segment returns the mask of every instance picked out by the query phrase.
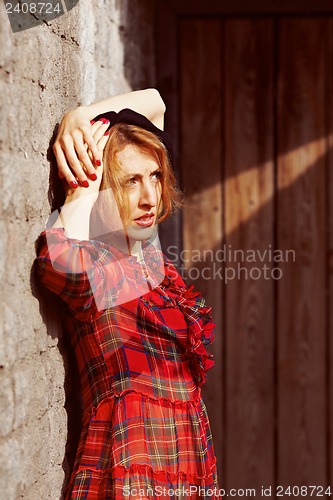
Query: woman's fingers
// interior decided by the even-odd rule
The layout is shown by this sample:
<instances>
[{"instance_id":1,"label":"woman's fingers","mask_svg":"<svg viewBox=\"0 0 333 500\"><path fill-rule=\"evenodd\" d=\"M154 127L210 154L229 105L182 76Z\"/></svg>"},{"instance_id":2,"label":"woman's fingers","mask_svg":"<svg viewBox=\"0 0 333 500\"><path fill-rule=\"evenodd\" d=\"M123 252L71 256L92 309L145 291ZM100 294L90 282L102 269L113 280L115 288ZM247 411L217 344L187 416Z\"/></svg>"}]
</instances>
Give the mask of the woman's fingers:
<instances>
[{"instance_id":1,"label":"woman's fingers","mask_svg":"<svg viewBox=\"0 0 333 500\"><path fill-rule=\"evenodd\" d=\"M73 133L73 138L74 148L76 152L78 158L84 167L84 169L88 176L92 178L92 180L95 176L95 168L92 163L91 159L87 153L87 149L84 144L82 135L77 132Z\"/></svg>"},{"instance_id":2,"label":"woman's fingers","mask_svg":"<svg viewBox=\"0 0 333 500\"><path fill-rule=\"evenodd\" d=\"M92 127L92 132L93 138L96 144L97 145L98 145L98 141L103 137L107 130L110 124L111 123L107 120L102 118L101 120L95 123ZM101 158L101 152L99 148L97 147L100 156Z\"/></svg>"},{"instance_id":3,"label":"woman's fingers","mask_svg":"<svg viewBox=\"0 0 333 500\"><path fill-rule=\"evenodd\" d=\"M77 180L82 186L87 187L89 186L87 175L87 170L85 164L80 160L75 147L79 147L77 140L75 144L74 139L66 137L63 142L64 144L62 151L64 157L67 162L67 170L62 162L61 170L65 174L66 180L70 175L70 171L75 176ZM92 170L94 173L94 168L90 166L90 171ZM83 144L82 146L86 155L86 151ZM80 155L81 157L83 150L81 150ZM90 158L89 160L90 164L91 164Z\"/></svg>"},{"instance_id":4,"label":"woman's fingers","mask_svg":"<svg viewBox=\"0 0 333 500\"><path fill-rule=\"evenodd\" d=\"M68 183L73 187L78 186L78 182L85 187L89 186L88 177L93 181L97 179L95 166L100 166L102 162L102 154L106 141L100 142L109 126L109 121L103 118L97 122L92 122L87 126L81 126L66 133L62 131L56 141L53 148L58 166L59 174L59 178L65 178Z\"/></svg>"},{"instance_id":5,"label":"woman's fingers","mask_svg":"<svg viewBox=\"0 0 333 500\"><path fill-rule=\"evenodd\" d=\"M108 120L102 119L103 121L101 126L93 130L93 136L100 154L100 155L102 159L104 148L105 147L108 137L108 132L107 132L109 125L110 124Z\"/></svg>"},{"instance_id":6,"label":"woman's fingers","mask_svg":"<svg viewBox=\"0 0 333 500\"><path fill-rule=\"evenodd\" d=\"M102 154L103 152L105 147L108 140L108 134L106 134L104 133L99 139L97 145Z\"/></svg>"},{"instance_id":7,"label":"woman's fingers","mask_svg":"<svg viewBox=\"0 0 333 500\"><path fill-rule=\"evenodd\" d=\"M92 133L93 137L98 149L101 159L103 156L103 151L105 147L108 138L108 134L107 130L109 126L109 121L103 120L105 121L99 121L93 124L92 129ZM90 159L92 160L92 153L90 149L87 148L89 147L85 144L86 149ZM95 171L99 171L99 166L97 166ZM102 166L102 161L101 164Z\"/></svg>"},{"instance_id":8,"label":"woman's fingers","mask_svg":"<svg viewBox=\"0 0 333 500\"><path fill-rule=\"evenodd\" d=\"M74 147L74 143L73 139L71 135L64 135L61 139L54 144L53 149L56 159L58 167L60 177L65 177L68 182L72 184L78 180L83 186L87 187L88 185L87 177L84 172L76 151Z\"/></svg>"},{"instance_id":9,"label":"woman's fingers","mask_svg":"<svg viewBox=\"0 0 333 500\"><path fill-rule=\"evenodd\" d=\"M74 146L81 149L76 149L79 158L83 165L84 170L90 178L93 181L97 179L95 168L97 168L101 165L102 161L101 159L103 150L98 147L98 143L101 137L103 137L106 131L109 126L109 121L103 118L96 122L92 122L91 130L89 134L86 136L90 142L84 142L84 150L80 143L78 137L73 143L80 146ZM99 160L95 160L96 156L96 151L94 157L94 150L97 150ZM96 167L94 168L92 164L94 162Z\"/></svg>"},{"instance_id":10,"label":"woman's fingers","mask_svg":"<svg viewBox=\"0 0 333 500\"><path fill-rule=\"evenodd\" d=\"M94 162L96 166L101 166L102 157L99 149L97 146L97 142L101 134L103 135L107 129L109 125L109 121L103 118L97 122L91 122L92 126L89 130L85 130L83 136L84 141L87 145L91 153Z\"/></svg>"},{"instance_id":11,"label":"woman's fingers","mask_svg":"<svg viewBox=\"0 0 333 500\"><path fill-rule=\"evenodd\" d=\"M78 187L78 183L74 175L68 166L66 158L61 148L55 145L54 149L55 157L56 155L56 159L58 166L59 176L62 180L63 179L65 178L68 184L75 188Z\"/></svg>"}]
</instances>

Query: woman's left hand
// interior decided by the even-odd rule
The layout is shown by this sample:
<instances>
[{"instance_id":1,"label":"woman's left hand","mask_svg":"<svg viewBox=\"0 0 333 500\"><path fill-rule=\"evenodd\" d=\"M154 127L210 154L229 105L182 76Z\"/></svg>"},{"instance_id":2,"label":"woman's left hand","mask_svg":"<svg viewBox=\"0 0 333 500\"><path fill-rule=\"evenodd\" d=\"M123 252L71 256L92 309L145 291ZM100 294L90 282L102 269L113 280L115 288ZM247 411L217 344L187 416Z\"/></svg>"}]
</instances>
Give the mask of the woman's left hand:
<instances>
[{"instance_id":1,"label":"woman's left hand","mask_svg":"<svg viewBox=\"0 0 333 500\"><path fill-rule=\"evenodd\" d=\"M95 166L98 167L101 163L101 155L94 136L93 122L90 122L88 108L83 106L69 112L65 114L60 124L55 142L53 148L56 159L60 177L65 179L73 187L78 183L86 187L88 180L94 178L95 170Z\"/></svg>"},{"instance_id":2,"label":"woman's left hand","mask_svg":"<svg viewBox=\"0 0 333 500\"><path fill-rule=\"evenodd\" d=\"M65 183L65 188L67 197L71 198L75 192L76 199L87 194L95 193L97 199L102 179L103 169L103 162L101 162L101 165L95 169L93 174L91 174L90 178L91 180L84 185L84 187L78 185L77 181L76 185ZM103 156L103 152L108 139L108 133L106 133L107 128L108 124L101 121L98 121L91 126L92 137L95 142L99 152L101 159ZM92 154L88 149L88 145L85 145L86 150L88 155L91 160ZM84 173L86 167L80 162L80 167Z\"/></svg>"}]
</instances>

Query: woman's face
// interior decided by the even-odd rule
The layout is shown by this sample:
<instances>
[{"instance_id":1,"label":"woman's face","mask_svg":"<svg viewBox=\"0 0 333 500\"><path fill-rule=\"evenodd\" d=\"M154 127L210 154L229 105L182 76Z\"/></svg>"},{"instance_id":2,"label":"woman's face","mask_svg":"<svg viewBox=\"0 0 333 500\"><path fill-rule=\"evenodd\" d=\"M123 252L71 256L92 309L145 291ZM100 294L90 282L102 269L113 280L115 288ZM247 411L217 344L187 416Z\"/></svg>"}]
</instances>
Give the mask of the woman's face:
<instances>
[{"instance_id":1,"label":"woman's face","mask_svg":"<svg viewBox=\"0 0 333 500\"><path fill-rule=\"evenodd\" d=\"M156 225L158 208L161 198L161 184L160 180L161 174L161 169L154 159L141 151L132 145L128 145L121 151L117 155L123 169L124 181L124 185L128 196L129 206L129 221L126 229L128 236L136 240L144 240L150 238Z\"/></svg>"}]
</instances>

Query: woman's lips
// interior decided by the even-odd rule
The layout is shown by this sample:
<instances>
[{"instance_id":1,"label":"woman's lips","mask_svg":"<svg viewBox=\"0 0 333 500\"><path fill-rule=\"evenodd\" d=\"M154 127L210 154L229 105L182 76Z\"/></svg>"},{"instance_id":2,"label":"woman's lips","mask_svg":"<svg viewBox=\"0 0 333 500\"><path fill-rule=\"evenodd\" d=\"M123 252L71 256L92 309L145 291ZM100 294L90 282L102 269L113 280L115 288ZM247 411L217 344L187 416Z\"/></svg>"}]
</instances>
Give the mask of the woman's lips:
<instances>
[{"instance_id":1,"label":"woman's lips","mask_svg":"<svg viewBox=\"0 0 333 500\"><path fill-rule=\"evenodd\" d=\"M151 226L154 222L154 218L155 218L154 214L148 214L134 220L135 223L143 227L147 227Z\"/></svg>"}]
</instances>

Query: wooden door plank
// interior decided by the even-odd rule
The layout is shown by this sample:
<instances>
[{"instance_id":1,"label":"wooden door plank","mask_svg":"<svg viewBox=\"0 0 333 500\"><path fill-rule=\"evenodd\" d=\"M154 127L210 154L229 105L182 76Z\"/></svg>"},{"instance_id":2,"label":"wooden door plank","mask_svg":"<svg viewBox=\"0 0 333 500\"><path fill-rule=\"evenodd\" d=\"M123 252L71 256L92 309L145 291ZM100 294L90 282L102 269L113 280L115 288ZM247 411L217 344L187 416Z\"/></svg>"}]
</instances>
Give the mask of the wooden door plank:
<instances>
[{"instance_id":1,"label":"wooden door plank","mask_svg":"<svg viewBox=\"0 0 333 500\"><path fill-rule=\"evenodd\" d=\"M329 39L328 44L329 51L328 54L328 82L327 91L328 127L328 143L327 188L328 197L327 201L328 229L329 238L328 245L327 273L328 277L328 333L327 337L328 345L328 365L329 373L327 393L328 399L328 420L329 454L328 452L329 460L329 484L333 485L333 95L332 91L333 87L333 17L328 20L329 25L328 34Z\"/></svg>"},{"instance_id":2,"label":"wooden door plank","mask_svg":"<svg viewBox=\"0 0 333 500\"><path fill-rule=\"evenodd\" d=\"M274 477L274 310L274 281L270 275L273 265L268 256L261 262L257 253L253 262L246 261L247 250L263 253L274 249L273 225L274 191L273 108L273 27L270 19L257 20L226 20L225 27L225 168L224 192L225 206L225 238L228 250L232 252L227 264L230 279L226 286L226 391L226 434L225 439L227 468L225 480L228 488L255 488L258 495L262 485L272 485ZM263 267L267 267L267 279Z\"/></svg>"},{"instance_id":3,"label":"wooden door plank","mask_svg":"<svg viewBox=\"0 0 333 500\"><path fill-rule=\"evenodd\" d=\"M222 308L222 283L220 277L214 278L214 264L209 257L221 246L222 236L222 203L221 136L221 21L211 20L202 20L194 21L182 20L180 24L180 47L181 95L180 99L181 133L181 156L182 178L186 203L183 211L184 261L185 275L205 297L208 305L213 307L214 320L216 324L216 338L211 350L215 357L215 366L209 373L208 383L203 388L204 399L207 404L213 431L215 449L220 473L223 477L222 457L221 452L225 440L222 415L223 383L222 372L223 368L222 357L222 320L224 312Z\"/></svg>"},{"instance_id":4,"label":"wooden door plank","mask_svg":"<svg viewBox=\"0 0 333 500\"><path fill-rule=\"evenodd\" d=\"M295 251L295 261L281 262L280 266L283 276L278 282L277 316L278 328L278 484L285 485L316 485L326 483L326 404L325 351L326 347L325 298L325 255L326 249L325 230L327 214L325 208L325 156L326 152L325 125L325 71L326 21L322 19L286 19L279 21L278 147L277 176L278 196L277 200L278 248L283 251L291 249Z\"/></svg>"},{"instance_id":5,"label":"wooden door plank","mask_svg":"<svg viewBox=\"0 0 333 500\"><path fill-rule=\"evenodd\" d=\"M177 35L177 20L174 12L166 2L154 0L156 19L156 75L157 87L161 94L166 104L166 110L164 128L171 135L173 144L174 154L173 166L178 183L179 181L179 145L178 140L180 135L179 128L179 105L178 70L177 63L179 47ZM169 251L170 247L176 247L180 253L182 245L182 227L181 210L160 224L159 235L162 248L165 254L171 258ZM177 266L181 263L178 256L174 262Z\"/></svg>"}]
</instances>

